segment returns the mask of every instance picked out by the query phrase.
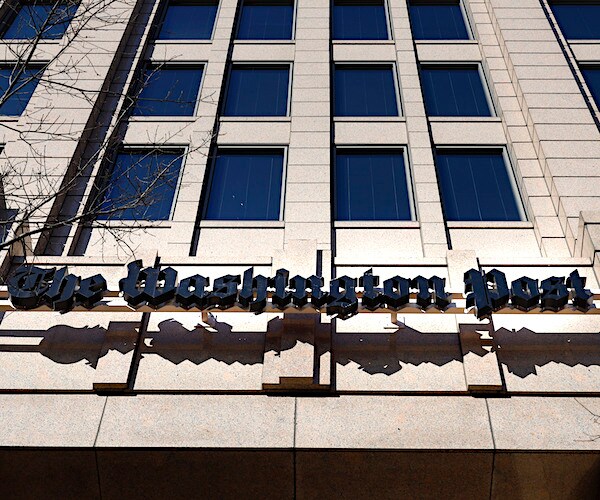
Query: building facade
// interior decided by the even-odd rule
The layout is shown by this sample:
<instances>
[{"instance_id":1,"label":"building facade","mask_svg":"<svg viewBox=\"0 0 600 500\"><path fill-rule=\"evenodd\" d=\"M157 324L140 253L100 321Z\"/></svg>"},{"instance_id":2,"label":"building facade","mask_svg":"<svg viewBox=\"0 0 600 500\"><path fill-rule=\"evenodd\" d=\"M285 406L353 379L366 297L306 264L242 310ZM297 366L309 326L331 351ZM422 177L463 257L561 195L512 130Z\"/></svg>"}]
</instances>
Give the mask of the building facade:
<instances>
[{"instance_id":1,"label":"building facade","mask_svg":"<svg viewBox=\"0 0 600 500\"><path fill-rule=\"evenodd\" d=\"M4 216L0 336L0 490L3 498L597 498L600 481L600 317L596 314L600 291L600 81L600 3L578 1L518 0L136 0L43 3L2 1L0 133ZM64 267L72 277L102 276L107 282L104 296L85 304L82 280L69 292ZM168 267L178 274L174 286L195 275L211 279L202 296L200 277L183 290L199 297L187 311L180 291L165 292L173 275L153 274ZM56 270L41 293L31 295L31 267ZM230 303L216 279L239 275Z\"/></svg>"}]
</instances>

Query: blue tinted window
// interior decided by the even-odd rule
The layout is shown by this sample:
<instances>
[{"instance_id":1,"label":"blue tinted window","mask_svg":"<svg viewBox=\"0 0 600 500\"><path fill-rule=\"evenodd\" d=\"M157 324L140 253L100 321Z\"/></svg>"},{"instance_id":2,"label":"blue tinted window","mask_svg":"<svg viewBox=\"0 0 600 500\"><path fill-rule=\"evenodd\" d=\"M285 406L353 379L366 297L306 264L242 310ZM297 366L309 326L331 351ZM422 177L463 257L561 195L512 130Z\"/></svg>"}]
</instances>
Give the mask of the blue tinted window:
<instances>
[{"instance_id":1,"label":"blue tinted window","mask_svg":"<svg viewBox=\"0 0 600 500\"><path fill-rule=\"evenodd\" d=\"M211 0L201 1L189 2L169 2L162 24L161 23L158 39L209 39L211 38L217 10L217 3Z\"/></svg>"},{"instance_id":2,"label":"blue tinted window","mask_svg":"<svg viewBox=\"0 0 600 500\"><path fill-rule=\"evenodd\" d=\"M40 68L7 67L0 67L0 93L3 97L4 102L0 107L0 115L5 116L20 116L25 109L38 83Z\"/></svg>"},{"instance_id":3,"label":"blue tinted window","mask_svg":"<svg viewBox=\"0 0 600 500\"><path fill-rule=\"evenodd\" d=\"M100 209L104 213L97 218L104 220L110 219L131 220L169 220L177 186L182 162L183 151L134 151L123 152L118 155L107 186L103 202Z\"/></svg>"},{"instance_id":4,"label":"blue tinted window","mask_svg":"<svg viewBox=\"0 0 600 500\"><path fill-rule=\"evenodd\" d=\"M242 6L237 35L237 39L277 39L288 40L292 38L293 13L293 3L288 0L245 0Z\"/></svg>"},{"instance_id":5,"label":"blue tinted window","mask_svg":"<svg viewBox=\"0 0 600 500\"><path fill-rule=\"evenodd\" d=\"M361 40L376 39L388 39L386 16L383 0L336 0L333 7L333 39Z\"/></svg>"},{"instance_id":6,"label":"blue tinted window","mask_svg":"<svg viewBox=\"0 0 600 500\"><path fill-rule=\"evenodd\" d=\"M483 84L477 67L457 67L453 68L443 67L424 67L422 71L422 82L426 108L429 116L491 116L491 111Z\"/></svg>"},{"instance_id":7,"label":"blue tinted window","mask_svg":"<svg viewBox=\"0 0 600 500\"><path fill-rule=\"evenodd\" d=\"M412 26L413 37L418 40L438 40L469 39L469 35L462 12L459 1L452 2L436 1L423 2L412 0L409 5L411 28Z\"/></svg>"},{"instance_id":8,"label":"blue tinted window","mask_svg":"<svg viewBox=\"0 0 600 500\"><path fill-rule=\"evenodd\" d=\"M229 116L286 116L288 107L289 67L275 66L249 67L245 66L234 66L231 70L224 111L224 115Z\"/></svg>"},{"instance_id":9,"label":"blue tinted window","mask_svg":"<svg viewBox=\"0 0 600 500\"><path fill-rule=\"evenodd\" d=\"M600 107L600 68L596 67L592 67L590 68L581 68L582 73L590 91L595 101L597 106Z\"/></svg>"},{"instance_id":10,"label":"blue tinted window","mask_svg":"<svg viewBox=\"0 0 600 500\"><path fill-rule=\"evenodd\" d=\"M371 66L355 67L335 66L335 94L334 99L336 116L398 116L398 110L394 80L393 69L389 66Z\"/></svg>"},{"instance_id":11,"label":"blue tinted window","mask_svg":"<svg viewBox=\"0 0 600 500\"><path fill-rule=\"evenodd\" d=\"M52 2L48 3L36 2L21 4L13 17L8 19L8 26L3 34L3 39L31 39L35 38L50 39L61 39L78 8L77 4L61 4Z\"/></svg>"},{"instance_id":12,"label":"blue tinted window","mask_svg":"<svg viewBox=\"0 0 600 500\"><path fill-rule=\"evenodd\" d=\"M448 221L518 221L522 219L518 204L507 167L505 163L502 151L437 151L436 164L445 214Z\"/></svg>"},{"instance_id":13,"label":"blue tinted window","mask_svg":"<svg viewBox=\"0 0 600 500\"><path fill-rule=\"evenodd\" d=\"M570 4L551 4L551 8L564 36L568 39L600 39L600 4Z\"/></svg>"},{"instance_id":14,"label":"blue tinted window","mask_svg":"<svg viewBox=\"0 0 600 500\"><path fill-rule=\"evenodd\" d=\"M190 116L194 114L202 73L201 68L183 67L166 67L145 69L142 86L133 112L133 116Z\"/></svg>"},{"instance_id":15,"label":"blue tinted window","mask_svg":"<svg viewBox=\"0 0 600 500\"><path fill-rule=\"evenodd\" d=\"M219 152L216 158L206 212L206 219L221 220L279 220L283 170L283 151L277 150L249 150L247 151L227 151Z\"/></svg>"},{"instance_id":16,"label":"blue tinted window","mask_svg":"<svg viewBox=\"0 0 600 500\"><path fill-rule=\"evenodd\" d=\"M401 151L360 151L338 150L336 154L335 177L335 200L336 220L346 221L369 220L411 220L411 214L408 187L404 159Z\"/></svg>"}]
</instances>

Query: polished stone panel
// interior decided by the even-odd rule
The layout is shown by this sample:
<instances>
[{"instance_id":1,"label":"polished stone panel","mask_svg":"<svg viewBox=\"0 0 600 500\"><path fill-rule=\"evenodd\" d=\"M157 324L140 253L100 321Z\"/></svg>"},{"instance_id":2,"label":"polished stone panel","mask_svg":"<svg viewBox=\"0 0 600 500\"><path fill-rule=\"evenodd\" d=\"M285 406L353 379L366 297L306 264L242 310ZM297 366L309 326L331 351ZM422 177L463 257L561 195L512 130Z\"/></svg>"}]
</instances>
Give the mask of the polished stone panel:
<instances>
[{"instance_id":1,"label":"polished stone panel","mask_svg":"<svg viewBox=\"0 0 600 500\"><path fill-rule=\"evenodd\" d=\"M300 500L334 498L359 500L364 499L392 500L412 498L438 500L443 499L489 499L492 468L492 452L473 453L459 452L400 452L357 450L355 451L298 451L296 461L297 473L296 498Z\"/></svg>"},{"instance_id":2,"label":"polished stone panel","mask_svg":"<svg viewBox=\"0 0 600 500\"><path fill-rule=\"evenodd\" d=\"M153 450L133 450L99 449L97 453L98 457L98 472L103 499L116 500L127 498L160 499L220 498L225 499L243 498L248 499L284 499L293 498L293 459L291 451L219 450L175 450L171 449Z\"/></svg>"}]
</instances>

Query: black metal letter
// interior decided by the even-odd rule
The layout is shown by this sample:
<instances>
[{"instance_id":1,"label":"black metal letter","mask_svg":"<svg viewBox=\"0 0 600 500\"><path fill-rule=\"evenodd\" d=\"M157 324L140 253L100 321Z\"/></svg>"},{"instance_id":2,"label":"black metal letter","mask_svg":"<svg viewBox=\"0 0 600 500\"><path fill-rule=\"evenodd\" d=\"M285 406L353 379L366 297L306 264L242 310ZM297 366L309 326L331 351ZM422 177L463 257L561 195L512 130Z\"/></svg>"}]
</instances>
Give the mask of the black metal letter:
<instances>
[{"instance_id":1,"label":"black metal letter","mask_svg":"<svg viewBox=\"0 0 600 500\"><path fill-rule=\"evenodd\" d=\"M267 288L269 283L269 279L261 275L253 277L253 266L244 272L243 282L241 292L240 290L238 301L245 308L249 308L249 312L259 313L263 311L267 304Z\"/></svg>"},{"instance_id":2,"label":"black metal letter","mask_svg":"<svg viewBox=\"0 0 600 500\"><path fill-rule=\"evenodd\" d=\"M368 269L359 280L359 286L364 288L362 299L362 305L366 308L373 311L380 307L384 304L384 298L381 289L375 288L379 285L380 277L372 274L372 269Z\"/></svg>"},{"instance_id":3,"label":"black metal letter","mask_svg":"<svg viewBox=\"0 0 600 500\"><path fill-rule=\"evenodd\" d=\"M547 309L556 312L562 309L567 305L569 297L569 292L564 282L566 278L562 277L551 277L541 281L541 289L542 293L541 298L542 311Z\"/></svg>"},{"instance_id":4,"label":"black metal letter","mask_svg":"<svg viewBox=\"0 0 600 500\"><path fill-rule=\"evenodd\" d=\"M76 301L88 309L92 309L96 303L103 299L104 293L107 289L107 283L105 279L102 275L98 274L91 277L86 278L82 280L79 285L79 289L76 293Z\"/></svg>"},{"instance_id":5,"label":"black metal letter","mask_svg":"<svg viewBox=\"0 0 600 500\"><path fill-rule=\"evenodd\" d=\"M186 309L189 309L195 307L202 310L207 306L207 299L210 293L210 292L205 289L209 286L209 279L197 274L190 277L183 279L180 283L175 296L175 300L177 304Z\"/></svg>"},{"instance_id":6,"label":"black metal letter","mask_svg":"<svg viewBox=\"0 0 600 500\"><path fill-rule=\"evenodd\" d=\"M41 305L43 296L48 289L55 272L55 268L47 269L42 269L35 266L21 266L8 278L7 283L10 299L15 308L20 309L32 309Z\"/></svg>"},{"instance_id":7,"label":"black metal letter","mask_svg":"<svg viewBox=\"0 0 600 500\"><path fill-rule=\"evenodd\" d=\"M240 275L226 275L215 279L212 292L208 297L208 304L222 309L226 309L234 306L237 298L238 290L238 286L240 283Z\"/></svg>"},{"instance_id":8,"label":"black metal letter","mask_svg":"<svg viewBox=\"0 0 600 500\"><path fill-rule=\"evenodd\" d=\"M409 303L410 295L410 280L399 276L395 276L383 282L384 298L384 302L388 308L395 310Z\"/></svg>"},{"instance_id":9,"label":"black metal letter","mask_svg":"<svg viewBox=\"0 0 600 500\"><path fill-rule=\"evenodd\" d=\"M276 271L276 276L270 280L270 286L274 288L275 292L272 296L272 303L280 309L283 309L289 305L292 300L292 293L285 290L288 284L289 276L289 271L285 269L280 269Z\"/></svg>"},{"instance_id":10,"label":"black metal letter","mask_svg":"<svg viewBox=\"0 0 600 500\"><path fill-rule=\"evenodd\" d=\"M67 266L57 270L54 275L52 283L48 289L44 294L43 299L54 311L66 312L72 309L75 297L76 288L79 285L80 277L68 273Z\"/></svg>"},{"instance_id":11,"label":"black metal letter","mask_svg":"<svg viewBox=\"0 0 600 500\"><path fill-rule=\"evenodd\" d=\"M445 279L441 278L437 276L433 276L429 281L429 287L433 290L435 298L435 305L438 309L443 310L449 306L451 302L449 294L445 292Z\"/></svg>"},{"instance_id":12,"label":"black metal letter","mask_svg":"<svg viewBox=\"0 0 600 500\"><path fill-rule=\"evenodd\" d=\"M329 299L326 309L327 314L332 315L337 315L341 319L347 319L358 312L358 302L355 290L357 279L346 276L342 277L331 281Z\"/></svg>"},{"instance_id":13,"label":"black metal letter","mask_svg":"<svg viewBox=\"0 0 600 500\"><path fill-rule=\"evenodd\" d=\"M171 268L160 269L158 266L141 269L142 263L141 259L128 264L128 276L119 281L120 290L123 292L125 300L132 306L136 307L145 302L151 306L157 308L175 297L177 272ZM163 285L159 287L159 281L164 281Z\"/></svg>"},{"instance_id":14,"label":"black metal letter","mask_svg":"<svg viewBox=\"0 0 600 500\"><path fill-rule=\"evenodd\" d=\"M566 286L572 289L572 304L579 310L586 312L592 307L593 295L587 288L585 290L586 278L580 276L578 271L574 270L567 279Z\"/></svg>"},{"instance_id":15,"label":"black metal letter","mask_svg":"<svg viewBox=\"0 0 600 500\"><path fill-rule=\"evenodd\" d=\"M538 285L538 281L525 276L512 282L511 287L511 303L521 310L527 311L537 306L540 300L540 294Z\"/></svg>"}]
</instances>

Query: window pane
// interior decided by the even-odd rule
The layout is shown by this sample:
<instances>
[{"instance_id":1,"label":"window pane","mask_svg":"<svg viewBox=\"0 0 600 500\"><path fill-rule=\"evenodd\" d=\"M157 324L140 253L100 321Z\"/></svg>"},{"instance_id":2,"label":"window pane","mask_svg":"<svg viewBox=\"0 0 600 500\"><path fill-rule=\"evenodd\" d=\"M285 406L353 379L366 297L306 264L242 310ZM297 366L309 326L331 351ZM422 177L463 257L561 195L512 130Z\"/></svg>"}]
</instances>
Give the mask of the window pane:
<instances>
[{"instance_id":1,"label":"window pane","mask_svg":"<svg viewBox=\"0 0 600 500\"><path fill-rule=\"evenodd\" d=\"M344 150L336 152L336 176L335 180L336 196L336 220L346 221L359 220L411 220L411 215L406 172L403 155L400 151L381 151L359 152Z\"/></svg>"},{"instance_id":2,"label":"window pane","mask_svg":"<svg viewBox=\"0 0 600 500\"><path fill-rule=\"evenodd\" d=\"M335 116L397 116L398 112L392 67L369 66L361 67L345 67L335 66Z\"/></svg>"},{"instance_id":3,"label":"window pane","mask_svg":"<svg viewBox=\"0 0 600 500\"><path fill-rule=\"evenodd\" d=\"M0 115L5 116L20 116L25 109L38 83L39 79L36 75L40 70L39 68L26 68L26 69L10 67L0 67L0 94L4 102L0 107ZM21 73L17 76L16 71L22 69Z\"/></svg>"},{"instance_id":4,"label":"window pane","mask_svg":"<svg viewBox=\"0 0 600 500\"><path fill-rule=\"evenodd\" d=\"M581 68L582 73L595 102L598 107L600 107L600 68L594 68Z\"/></svg>"},{"instance_id":5,"label":"window pane","mask_svg":"<svg viewBox=\"0 0 600 500\"><path fill-rule=\"evenodd\" d=\"M231 151L219 153L216 158L206 214L206 219L219 220L279 220L283 169L283 152L270 150L260 151Z\"/></svg>"},{"instance_id":6,"label":"window pane","mask_svg":"<svg viewBox=\"0 0 600 500\"><path fill-rule=\"evenodd\" d=\"M133 116L192 116L194 112L202 75L202 70L198 68L167 67L163 68L149 68L144 71L143 86L133 111Z\"/></svg>"},{"instance_id":7,"label":"window pane","mask_svg":"<svg viewBox=\"0 0 600 500\"><path fill-rule=\"evenodd\" d=\"M181 168L183 151L171 152L121 152L117 157L101 207L101 211L116 211L97 217L103 220L110 219L133 220L169 220Z\"/></svg>"},{"instance_id":8,"label":"window pane","mask_svg":"<svg viewBox=\"0 0 600 500\"><path fill-rule=\"evenodd\" d=\"M411 25L413 33L413 37L418 40L434 40L469 39L469 36L463 15L458 1L452 4L431 2L431 3L411 3L409 8Z\"/></svg>"},{"instance_id":9,"label":"window pane","mask_svg":"<svg viewBox=\"0 0 600 500\"><path fill-rule=\"evenodd\" d=\"M466 152L462 151L437 151L436 164L442 195L442 199L447 220L452 221L518 221L522 219L506 165L501 151Z\"/></svg>"},{"instance_id":10,"label":"window pane","mask_svg":"<svg viewBox=\"0 0 600 500\"><path fill-rule=\"evenodd\" d=\"M422 69L422 82L427 112L429 116L491 116L491 112L483 85L477 68L439 68L427 67Z\"/></svg>"},{"instance_id":11,"label":"window pane","mask_svg":"<svg viewBox=\"0 0 600 500\"><path fill-rule=\"evenodd\" d=\"M551 8L560 27L564 36L568 39L596 39L600 38L600 4L551 4Z\"/></svg>"},{"instance_id":12,"label":"window pane","mask_svg":"<svg viewBox=\"0 0 600 500\"><path fill-rule=\"evenodd\" d=\"M288 89L289 83L289 67L234 67L231 71L225 106L224 115L229 116L285 116L287 112Z\"/></svg>"},{"instance_id":13,"label":"window pane","mask_svg":"<svg viewBox=\"0 0 600 500\"><path fill-rule=\"evenodd\" d=\"M158 39L211 39L213 28L217 10L217 4L209 1L188 4L184 3L178 4L173 2L168 5L166 13L159 32Z\"/></svg>"},{"instance_id":14,"label":"window pane","mask_svg":"<svg viewBox=\"0 0 600 500\"><path fill-rule=\"evenodd\" d=\"M238 39L284 39L288 40L292 38L293 8L293 2L273 0L275 1L263 0L265 1L245 1L242 6L237 36Z\"/></svg>"},{"instance_id":15,"label":"window pane","mask_svg":"<svg viewBox=\"0 0 600 500\"><path fill-rule=\"evenodd\" d=\"M388 39L386 16L383 1L355 0L339 0L335 2L333 9L333 39L365 40L370 39Z\"/></svg>"},{"instance_id":16,"label":"window pane","mask_svg":"<svg viewBox=\"0 0 600 500\"><path fill-rule=\"evenodd\" d=\"M30 39L38 37L45 39L58 39L62 38L78 7L76 4L62 5L56 5L53 3L45 4L26 4L21 6L14 17L9 23L8 27L3 35L3 39Z\"/></svg>"}]
</instances>

